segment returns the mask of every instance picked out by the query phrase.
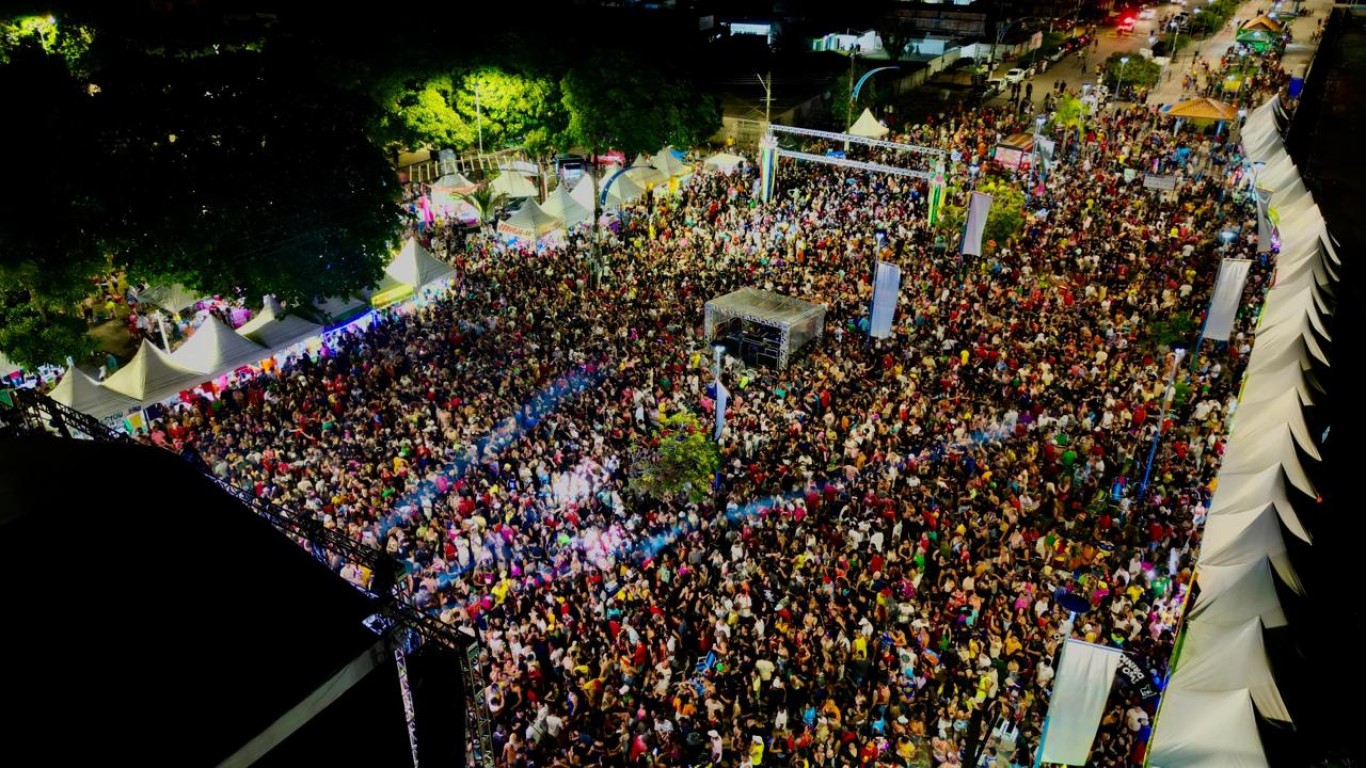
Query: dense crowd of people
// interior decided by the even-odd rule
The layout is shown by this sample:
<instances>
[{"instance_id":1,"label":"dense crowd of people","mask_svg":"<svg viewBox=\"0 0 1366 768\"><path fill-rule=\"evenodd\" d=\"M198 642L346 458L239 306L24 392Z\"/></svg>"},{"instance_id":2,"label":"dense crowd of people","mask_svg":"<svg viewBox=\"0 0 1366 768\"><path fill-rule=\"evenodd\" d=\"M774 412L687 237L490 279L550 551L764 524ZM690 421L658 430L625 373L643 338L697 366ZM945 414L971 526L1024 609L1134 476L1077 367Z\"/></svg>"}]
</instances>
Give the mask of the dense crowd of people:
<instances>
[{"instance_id":1,"label":"dense crowd of people","mask_svg":"<svg viewBox=\"0 0 1366 768\"><path fill-rule=\"evenodd\" d=\"M1082 155L1039 172L991 171L1032 194L1018 233L974 258L936 249L925 215L926 187L900 179L784 162L775 200L759 202L750 176L698 172L679 192L639 202L604 246L605 279L591 276L583 232L551 254L517 250L487 232L440 226L424 231L432 250L457 268L458 278L432 302L384 311L365 329L333 334L318 355L296 355L269 372L158 418L144 439L172 449L193 448L215 474L407 562L413 603L481 640L499 760L506 766L661 765L1030 765L1037 744L1059 646L1067 636L1123 648L1156 680L1163 679L1251 334L1250 328L1271 265L1256 261L1236 337L1179 364L1173 347L1193 341L1221 256L1255 255L1255 225L1238 148L1224 136L1160 129L1144 106L1097 115ZM711 348L701 332L703 302L747 285L825 304L826 332L782 371L726 360L722 375L731 393L716 491L707 502L641 497L629 488L643 444L666 413L710 413ZM983 164L998 138L1030 128L1012 110L938 115L897 138L958 151L949 203L962 203L969 159ZM1140 765L1153 703L1119 682L1093 753L1097 765ZM872 255L899 263L904 277L893 338L864 339ZM1178 176L1174 193L1143 189L1144 172ZM350 580L369 578L353 564L334 563Z\"/></svg>"}]
</instances>

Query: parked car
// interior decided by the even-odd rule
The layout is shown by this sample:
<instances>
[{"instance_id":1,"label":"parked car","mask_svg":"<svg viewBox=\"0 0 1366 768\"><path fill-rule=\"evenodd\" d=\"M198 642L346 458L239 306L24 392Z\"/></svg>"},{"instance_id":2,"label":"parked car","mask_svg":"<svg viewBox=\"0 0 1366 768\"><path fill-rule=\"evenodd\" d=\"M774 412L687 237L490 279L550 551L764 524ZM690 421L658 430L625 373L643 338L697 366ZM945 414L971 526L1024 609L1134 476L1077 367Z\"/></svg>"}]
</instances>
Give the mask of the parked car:
<instances>
[{"instance_id":1,"label":"parked car","mask_svg":"<svg viewBox=\"0 0 1366 768\"><path fill-rule=\"evenodd\" d=\"M1156 16L1156 12L1154 8L1148 7L1141 9L1137 17L1139 20L1153 20Z\"/></svg>"},{"instance_id":2,"label":"parked car","mask_svg":"<svg viewBox=\"0 0 1366 768\"><path fill-rule=\"evenodd\" d=\"M1004 82L1013 84L1021 82L1030 74L1027 70L1019 68L1012 68L1004 75Z\"/></svg>"}]
</instances>

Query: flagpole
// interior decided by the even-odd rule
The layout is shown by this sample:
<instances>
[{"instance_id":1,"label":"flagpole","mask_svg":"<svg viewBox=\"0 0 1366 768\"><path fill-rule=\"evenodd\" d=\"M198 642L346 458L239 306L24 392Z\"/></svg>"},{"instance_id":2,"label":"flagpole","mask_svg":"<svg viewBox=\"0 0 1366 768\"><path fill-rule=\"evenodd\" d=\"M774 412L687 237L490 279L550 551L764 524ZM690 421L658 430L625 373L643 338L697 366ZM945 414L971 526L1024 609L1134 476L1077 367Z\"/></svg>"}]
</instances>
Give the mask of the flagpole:
<instances>
[{"instance_id":1,"label":"flagpole","mask_svg":"<svg viewBox=\"0 0 1366 768\"><path fill-rule=\"evenodd\" d=\"M1041 731L1039 740L1036 750L1033 764L1033 768L1039 768L1042 764L1042 758L1051 716L1046 715ZM1061 670L1063 667L1063 663L1068 645L1068 639L1064 638L1061 649L1058 656L1058 665L1056 669ZM1050 686L1050 703L1051 705L1052 686ZM1052 683L1056 683L1056 675Z\"/></svg>"}]
</instances>

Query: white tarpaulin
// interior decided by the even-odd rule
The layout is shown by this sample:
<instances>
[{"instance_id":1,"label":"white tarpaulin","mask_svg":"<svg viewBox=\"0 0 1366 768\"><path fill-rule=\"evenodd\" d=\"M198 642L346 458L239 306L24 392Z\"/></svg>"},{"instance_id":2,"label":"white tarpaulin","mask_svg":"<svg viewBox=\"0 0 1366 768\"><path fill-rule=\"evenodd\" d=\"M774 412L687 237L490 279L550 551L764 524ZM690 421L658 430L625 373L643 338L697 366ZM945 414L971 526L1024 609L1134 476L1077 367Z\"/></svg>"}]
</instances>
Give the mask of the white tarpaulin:
<instances>
[{"instance_id":1,"label":"white tarpaulin","mask_svg":"<svg viewBox=\"0 0 1366 768\"><path fill-rule=\"evenodd\" d=\"M249 321L237 329L237 333L273 350L289 347L322 332L321 326L294 315L287 315L277 300L272 295L264 298L262 310Z\"/></svg>"},{"instance_id":2,"label":"white tarpaulin","mask_svg":"<svg viewBox=\"0 0 1366 768\"><path fill-rule=\"evenodd\" d=\"M1269 768L1260 740L1250 695L1247 690L1212 693L1206 692L1169 690L1165 695L1160 718L1154 729L1149 751L1151 768Z\"/></svg>"},{"instance_id":3,"label":"white tarpaulin","mask_svg":"<svg viewBox=\"0 0 1366 768\"><path fill-rule=\"evenodd\" d=\"M516 172L505 172L493 180L490 184L490 189L497 194L503 194L510 198L517 198L536 197L539 193L537 187L524 176Z\"/></svg>"},{"instance_id":4,"label":"white tarpaulin","mask_svg":"<svg viewBox=\"0 0 1366 768\"><path fill-rule=\"evenodd\" d=\"M1227 341L1233 328L1241 301L1244 286L1252 261L1245 259L1223 259L1216 280L1204 328L1204 336L1209 339Z\"/></svg>"},{"instance_id":5,"label":"white tarpaulin","mask_svg":"<svg viewBox=\"0 0 1366 768\"><path fill-rule=\"evenodd\" d=\"M981 256L982 241L993 197L989 194L972 191L968 205L961 250L961 254L965 256Z\"/></svg>"},{"instance_id":6,"label":"white tarpaulin","mask_svg":"<svg viewBox=\"0 0 1366 768\"><path fill-rule=\"evenodd\" d=\"M901 273L900 268L887 262L878 261L871 308L871 323L870 334L873 338L884 339L890 337L898 302Z\"/></svg>"},{"instance_id":7,"label":"white tarpaulin","mask_svg":"<svg viewBox=\"0 0 1366 768\"><path fill-rule=\"evenodd\" d=\"M1285 626L1287 622L1276 592L1270 562L1264 559L1227 566L1198 564L1197 581L1201 590L1189 612L1189 619L1201 618L1210 622L1237 625L1244 623L1250 618L1259 616L1266 627L1273 628Z\"/></svg>"},{"instance_id":8,"label":"white tarpaulin","mask_svg":"<svg viewBox=\"0 0 1366 768\"><path fill-rule=\"evenodd\" d=\"M1122 650L1070 639L1064 644L1047 712L1045 730L1041 740L1042 762L1069 765L1087 765L1090 751L1120 662Z\"/></svg>"},{"instance_id":9,"label":"white tarpaulin","mask_svg":"<svg viewBox=\"0 0 1366 768\"><path fill-rule=\"evenodd\" d=\"M1307 406L1317 402L1317 395L1323 393L1311 380L1298 361L1288 361L1278 367L1265 365L1258 369L1257 376L1247 378L1243 391L1243 397L1261 399L1292 387Z\"/></svg>"},{"instance_id":10,"label":"white tarpaulin","mask_svg":"<svg viewBox=\"0 0 1366 768\"><path fill-rule=\"evenodd\" d=\"M1281 521L1291 533L1309 544L1310 538L1293 508L1283 470L1277 465L1252 473L1245 474L1221 473L1218 487L1211 501L1208 515L1212 517L1228 514L1236 515L1267 506L1274 508ZM1206 534L1201 552L1208 549L1209 543Z\"/></svg>"},{"instance_id":11,"label":"white tarpaulin","mask_svg":"<svg viewBox=\"0 0 1366 768\"><path fill-rule=\"evenodd\" d=\"M170 397L185 389L191 388L204 382L207 377L203 372L186 369L171 361L168 355L144 338L138 351L129 363L107 378L103 385L109 390L126 396L143 403L155 403Z\"/></svg>"},{"instance_id":12,"label":"white tarpaulin","mask_svg":"<svg viewBox=\"0 0 1366 768\"><path fill-rule=\"evenodd\" d=\"M876 119L869 109L865 109L856 121L849 128L846 132L852 135L868 138L880 139L888 134L890 130Z\"/></svg>"},{"instance_id":13,"label":"white tarpaulin","mask_svg":"<svg viewBox=\"0 0 1366 768\"><path fill-rule=\"evenodd\" d=\"M1281 466L1292 484L1307 495L1318 497L1317 490L1296 454L1295 439L1287 425L1271 425L1264 429L1254 429L1238 434L1236 440L1230 438L1221 470L1233 473L1253 473L1275 465Z\"/></svg>"},{"instance_id":14,"label":"white tarpaulin","mask_svg":"<svg viewBox=\"0 0 1366 768\"><path fill-rule=\"evenodd\" d=\"M591 173L585 173L568 194L586 210L591 212L597 209L597 183Z\"/></svg>"},{"instance_id":15,"label":"white tarpaulin","mask_svg":"<svg viewBox=\"0 0 1366 768\"><path fill-rule=\"evenodd\" d=\"M567 229L581 224L592 223L592 209L586 208L573 198L564 186L560 186L548 196L546 200L541 206L543 211L561 222Z\"/></svg>"},{"instance_id":16,"label":"white tarpaulin","mask_svg":"<svg viewBox=\"0 0 1366 768\"><path fill-rule=\"evenodd\" d=\"M642 188L647 189L667 182L668 178L664 173L648 165L637 165L627 168L623 176L629 178Z\"/></svg>"},{"instance_id":17,"label":"white tarpaulin","mask_svg":"<svg viewBox=\"0 0 1366 768\"><path fill-rule=\"evenodd\" d=\"M385 274L399 283L412 286L418 289L433 282L453 276L456 272L453 268L437 259L414 238L410 237L385 269Z\"/></svg>"},{"instance_id":18,"label":"white tarpaulin","mask_svg":"<svg viewBox=\"0 0 1366 768\"><path fill-rule=\"evenodd\" d=\"M1277 395L1254 401L1243 400L1237 415L1235 433L1240 434L1246 433L1250 441L1279 427L1288 428L1301 450L1314 459L1322 460L1317 444L1306 421L1302 403L1297 393L1292 390L1287 390Z\"/></svg>"},{"instance_id":19,"label":"white tarpaulin","mask_svg":"<svg viewBox=\"0 0 1366 768\"><path fill-rule=\"evenodd\" d=\"M59 382L48 394L51 399L77 410L99 418L127 411L139 404L136 400L107 389L79 369L72 367L66 371Z\"/></svg>"},{"instance_id":20,"label":"white tarpaulin","mask_svg":"<svg viewBox=\"0 0 1366 768\"><path fill-rule=\"evenodd\" d=\"M1303 593L1303 587L1290 561L1276 511L1272 505L1264 503L1261 507L1254 507L1235 513L1212 515L1206 521L1200 556L1201 567L1213 565L1233 565L1265 559L1269 559L1281 580L1297 592Z\"/></svg>"},{"instance_id":21,"label":"white tarpaulin","mask_svg":"<svg viewBox=\"0 0 1366 768\"><path fill-rule=\"evenodd\" d=\"M201 372L212 378L245 365L257 365L271 354L269 350L236 333L218 318L210 314L184 344L169 355L171 361L189 370Z\"/></svg>"},{"instance_id":22,"label":"white tarpaulin","mask_svg":"<svg viewBox=\"0 0 1366 768\"><path fill-rule=\"evenodd\" d=\"M1259 713L1271 721L1291 722L1291 717L1274 680L1264 646L1262 625L1258 618L1252 618L1241 625L1220 625L1196 620L1187 624L1180 659L1168 686L1168 691L1195 691L1213 693L1248 690Z\"/></svg>"}]
</instances>

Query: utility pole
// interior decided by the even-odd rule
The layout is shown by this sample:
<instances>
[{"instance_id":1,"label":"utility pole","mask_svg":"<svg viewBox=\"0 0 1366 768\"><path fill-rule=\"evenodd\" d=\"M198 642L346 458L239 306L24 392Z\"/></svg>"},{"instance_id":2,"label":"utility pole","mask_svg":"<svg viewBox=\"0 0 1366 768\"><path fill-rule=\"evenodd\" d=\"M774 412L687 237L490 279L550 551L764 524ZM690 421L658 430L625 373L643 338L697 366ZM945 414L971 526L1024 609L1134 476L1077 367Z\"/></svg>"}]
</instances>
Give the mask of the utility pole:
<instances>
[{"instance_id":1,"label":"utility pole","mask_svg":"<svg viewBox=\"0 0 1366 768\"><path fill-rule=\"evenodd\" d=\"M765 102L765 130L771 121L771 108L772 98L771 94L772 80L771 70L766 83L763 77L756 74L765 91L764 104Z\"/></svg>"}]
</instances>

